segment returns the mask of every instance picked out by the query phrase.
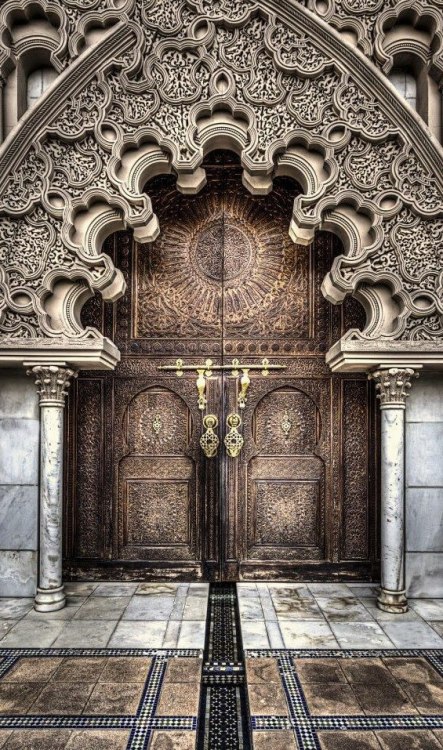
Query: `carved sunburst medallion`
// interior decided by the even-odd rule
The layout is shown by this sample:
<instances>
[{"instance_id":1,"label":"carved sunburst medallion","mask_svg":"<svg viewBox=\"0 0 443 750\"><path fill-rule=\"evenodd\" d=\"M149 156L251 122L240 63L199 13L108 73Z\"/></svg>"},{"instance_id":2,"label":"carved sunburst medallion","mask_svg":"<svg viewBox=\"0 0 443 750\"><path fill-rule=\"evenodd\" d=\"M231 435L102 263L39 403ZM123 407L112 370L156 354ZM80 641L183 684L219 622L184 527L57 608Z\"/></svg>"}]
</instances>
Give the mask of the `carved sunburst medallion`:
<instances>
[{"instance_id":1,"label":"carved sunburst medallion","mask_svg":"<svg viewBox=\"0 0 443 750\"><path fill-rule=\"evenodd\" d=\"M252 196L241 187L239 175L235 174L219 182L214 179L198 196L182 196L169 187L158 192L156 205L161 229L159 240L137 249L136 318L136 337L143 338L229 338L291 336L297 338L309 336L308 295L309 265L307 251L293 244L286 232L282 232L283 221L289 223L292 200L282 192L275 191L264 199Z\"/></svg>"}]
</instances>

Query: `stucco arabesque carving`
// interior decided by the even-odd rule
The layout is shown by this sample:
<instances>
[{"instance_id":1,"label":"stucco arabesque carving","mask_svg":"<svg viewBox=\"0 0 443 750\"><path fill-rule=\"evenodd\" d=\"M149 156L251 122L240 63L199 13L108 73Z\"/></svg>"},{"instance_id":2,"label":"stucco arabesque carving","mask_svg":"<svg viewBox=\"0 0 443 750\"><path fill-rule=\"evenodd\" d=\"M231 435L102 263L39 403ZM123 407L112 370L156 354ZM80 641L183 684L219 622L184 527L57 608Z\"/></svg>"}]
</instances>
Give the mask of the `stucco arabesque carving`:
<instances>
[{"instance_id":1,"label":"stucco arabesque carving","mask_svg":"<svg viewBox=\"0 0 443 750\"><path fill-rule=\"evenodd\" d=\"M436 80L441 81L443 77L443 0L297 0L324 21L345 36L386 73L392 68L396 55L412 54L421 59ZM391 33L395 27L395 33Z\"/></svg>"},{"instance_id":2,"label":"stucco arabesque carving","mask_svg":"<svg viewBox=\"0 0 443 750\"><path fill-rule=\"evenodd\" d=\"M324 283L324 294L334 303L353 293L367 308L367 324L363 333L351 332L352 337L367 339L439 340L443 335L442 252L442 154L418 120L354 51L356 66L347 64L338 39L302 7L289 7L277 17L275 0L261 2L192 0L136 3L130 0L118 6L119 21L102 40L70 64L43 100L30 112L0 152L0 332L5 341L65 338L83 340L99 336L93 329L82 329L80 309L92 292L100 291L105 299L114 300L124 292L123 276L100 250L104 237L119 228L132 227L139 242L155 239L160 229L144 186L154 174L176 172L178 190L195 194L204 184L203 155L214 147L229 147L241 154L245 185L254 193L268 193L274 175L285 174L298 179L304 192L295 200L290 232L294 240L307 245L318 227L334 231L343 239L345 254L337 258ZM67 0L45 4L75 26L77 47L91 17L104 26L115 13L112 0Z\"/></svg>"}]
</instances>

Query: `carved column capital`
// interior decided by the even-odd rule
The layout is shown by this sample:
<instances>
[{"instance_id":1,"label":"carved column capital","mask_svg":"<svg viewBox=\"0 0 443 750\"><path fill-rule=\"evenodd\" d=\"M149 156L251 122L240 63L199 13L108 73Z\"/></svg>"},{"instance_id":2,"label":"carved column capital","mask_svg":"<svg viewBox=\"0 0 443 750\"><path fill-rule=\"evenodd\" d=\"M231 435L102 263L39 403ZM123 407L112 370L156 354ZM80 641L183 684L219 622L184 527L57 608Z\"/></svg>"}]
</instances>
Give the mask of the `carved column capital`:
<instances>
[{"instance_id":1,"label":"carved column capital","mask_svg":"<svg viewBox=\"0 0 443 750\"><path fill-rule=\"evenodd\" d=\"M70 383L70 379L77 376L76 372L69 368L56 365L36 365L26 374L34 376L40 399L40 406L57 406L62 409L65 404L65 397L67 394Z\"/></svg>"},{"instance_id":2,"label":"carved column capital","mask_svg":"<svg viewBox=\"0 0 443 750\"><path fill-rule=\"evenodd\" d=\"M370 378L376 381L377 398L380 400L380 408L405 408L406 399L409 395L409 391L412 385L411 379L419 377L419 373L411 368L406 367L402 368L395 368L381 369L371 373Z\"/></svg>"}]
</instances>

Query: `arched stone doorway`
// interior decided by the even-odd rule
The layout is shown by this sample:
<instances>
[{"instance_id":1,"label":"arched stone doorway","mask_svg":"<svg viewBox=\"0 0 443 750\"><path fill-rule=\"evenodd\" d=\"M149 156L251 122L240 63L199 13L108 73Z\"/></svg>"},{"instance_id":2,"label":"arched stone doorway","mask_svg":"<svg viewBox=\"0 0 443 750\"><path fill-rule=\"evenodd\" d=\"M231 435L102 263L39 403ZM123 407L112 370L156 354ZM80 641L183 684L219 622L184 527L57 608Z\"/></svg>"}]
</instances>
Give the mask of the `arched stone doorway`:
<instances>
[{"instance_id":1,"label":"arched stone doorway","mask_svg":"<svg viewBox=\"0 0 443 750\"><path fill-rule=\"evenodd\" d=\"M81 311L87 299L97 291L110 303L125 294L124 276L103 249L104 239L117 230L131 228L139 243L155 241L161 228L143 186L158 174L175 174L180 192L197 195L205 184L204 157L215 148L232 148L241 158L243 183L254 197L268 195L275 179L285 175L299 180L303 190L294 202L289 228L291 239L307 247L318 230L332 230L344 245L324 277L322 288L327 300L339 304L351 295L365 306L365 326L337 328L325 361L333 372L369 374L376 381L382 409L381 608L401 612L406 610L404 568L404 409L411 378L423 369L441 370L443 325L441 262L442 212L442 151L418 116L412 112L372 63L326 24L334 4L323 19L315 15L319 5L264 0L220 5L201 0L183 0L182 4L135 3L131 0L111 1L108 7L89 11L59 6L59 45L49 44L61 73L42 100L23 117L0 151L0 225L2 262L0 268L0 360L3 366L24 366L35 375L40 402L41 467L39 487L41 518L38 608L54 610L64 605L61 564L62 413L69 383L79 370L113 370L121 356L116 345L96 329L82 326ZM5 32L17 17L12 0L1 17Z\"/></svg>"},{"instance_id":2,"label":"arched stone doorway","mask_svg":"<svg viewBox=\"0 0 443 750\"><path fill-rule=\"evenodd\" d=\"M290 178L278 178L268 196L253 196L241 185L241 167L233 153L223 151L210 153L205 162L207 185L195 196L179 194L173 177L159 177L149 183L149 192L161 226L161 236L151 245L137 244L129 233L119 233L107 242L107 252L126 278L127 293L110 311L96 298L84 308L83 320L114 340L123 358L113 373L81 372L71 391L67 441L69 452L66 515L66 575L109 578L310 579L338 576L374 579L377 575L376 549L377 445L373 391L365 376L332 374L324 361L325 351L352 325L364 325L364 310L353 300L335 309L321 294L321 283L341 245L331 234L321 233L309 248L294 244L286 232L298 187ZM231 413L240 414L242 447L237 456L229 456L224 441L230 428L226 421ZM207 458L200 443L207 415L215 415L213 456ZM210 358L213 372L205 380L204 405L198 403L197 370ZM245 367L250 382L244 407L238 402ZM180 358L186 368L180 376L158 367L173 364ZM261 375L265 358L272 364L268 376Z\"/></svg>"}]
</instances>

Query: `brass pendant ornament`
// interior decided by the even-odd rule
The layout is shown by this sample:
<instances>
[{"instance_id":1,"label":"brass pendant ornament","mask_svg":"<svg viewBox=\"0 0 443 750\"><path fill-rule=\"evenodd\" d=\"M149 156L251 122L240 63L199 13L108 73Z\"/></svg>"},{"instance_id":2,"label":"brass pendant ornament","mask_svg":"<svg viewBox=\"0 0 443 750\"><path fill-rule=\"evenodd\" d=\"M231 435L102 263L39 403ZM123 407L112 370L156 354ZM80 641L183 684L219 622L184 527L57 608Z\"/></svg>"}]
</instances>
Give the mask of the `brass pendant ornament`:
<instances>
[{"instance_id":1,"label":"brass pendant ornament","mask_svg":"<svg viewBox=\"0 0 443 750\"><path fill-rule=\"evenodd\" d=\"M224 442L228 455L233 458L238 457L242 449L244 443L244 439L238 430L242 423L242 420L239 414L233 413L227 416L227 425L229 430L225 437Z\"/></svg>"},{"instance_id":2,"label":"brass pendant ornament","mask_svg":"<svg viewBox=\"0 0 443 750\"><path fill-rule=\"evenodd\" d=\"M156 414L152 423L152 429L156 436L158 436L162 428L163 424L161 418L159 414Z\"/></svg>"},{"instance_id":3,"label":"brass pendant ornament","mask_svg":"<svg viewBox=\"0 0 443 750\"><path fill-rule=\"evenodd\" d=\"M203 417L203 426L205 427L205 431L200 439L200 444L206 457L211 458L215 457L217 453L219 444L219 439L214 430L218 425L218 418L214 415L210 414Z\"/></svg>"},{"instance_id":4,"label":"brass pendant ornament","mask_svg":"<svg viewBox=\"0 0 443 750\"><path fill-rule=\"evenodd\" d=\"M288 439L292 426L292 422L291 421L287 409L284 414L283 419L281 423L281 428L284 434L286 440L287 439Z\"/></svg>"}]
</instances>

